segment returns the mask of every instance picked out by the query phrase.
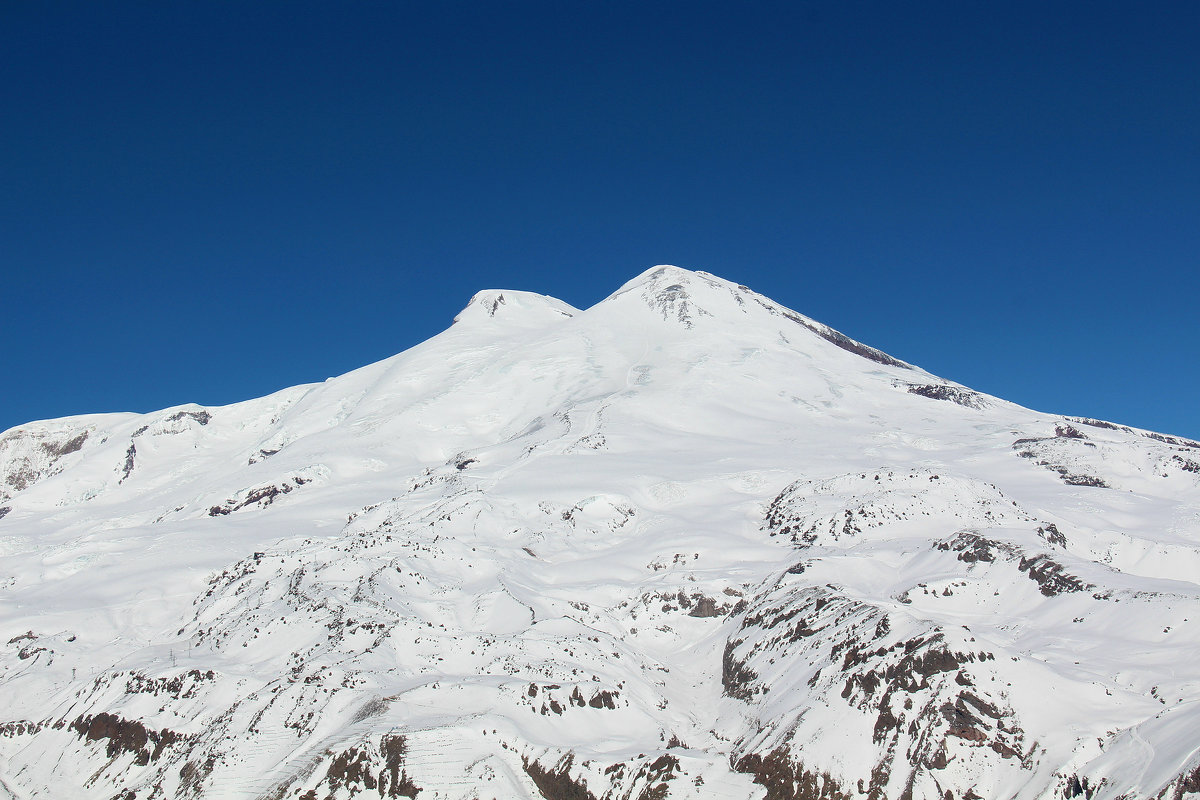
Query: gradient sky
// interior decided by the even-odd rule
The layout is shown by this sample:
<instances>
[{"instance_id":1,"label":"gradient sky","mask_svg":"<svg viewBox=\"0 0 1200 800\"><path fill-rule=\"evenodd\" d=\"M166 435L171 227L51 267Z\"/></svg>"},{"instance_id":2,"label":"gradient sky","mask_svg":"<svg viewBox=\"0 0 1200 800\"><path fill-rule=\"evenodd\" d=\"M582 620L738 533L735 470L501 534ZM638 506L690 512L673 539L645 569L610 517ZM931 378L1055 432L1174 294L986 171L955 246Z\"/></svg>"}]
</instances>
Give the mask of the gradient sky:
<instances>
[{"instance_id":1,"label":"gradient sky","mask_svg":"<svg viewBox=\"0 0 1200 800\"><path fill-rule=\"evenodd\" d=\"M724 276L936 374L1032 407L1200 438L1200 52L1200 4L1193 2L582 2L114 2L5 2L0 15L0 429L35 419L102 411L147 411L187 402L223 404L326 378L401 351L444 329L474 291L484 288L531 289L586 308L650 265L671 263Z\"/></svg>"}]
</instances>

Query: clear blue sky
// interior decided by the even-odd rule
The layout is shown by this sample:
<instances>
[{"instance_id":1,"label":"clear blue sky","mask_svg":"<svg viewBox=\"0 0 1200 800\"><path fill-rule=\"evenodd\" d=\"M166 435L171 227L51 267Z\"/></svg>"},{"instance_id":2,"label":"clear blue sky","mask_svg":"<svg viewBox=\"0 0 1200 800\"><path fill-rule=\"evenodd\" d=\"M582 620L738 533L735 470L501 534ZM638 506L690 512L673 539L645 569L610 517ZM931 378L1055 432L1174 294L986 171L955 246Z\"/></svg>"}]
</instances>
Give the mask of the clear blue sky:
<instances>
[{"instance_id":1,"label":"clear blue sky","mask_svg":"<svg viewBox=\"0 0 1200 800\"><path fill-rule=\"evenodd\" d=\"M478 288L526 288L587 307L651 264L672 263L725 276L937 374L1035 408L1200 437L1200 4L1193 2L555 2L114 2L7 2L0 11L0 429L38 418L111 410L145 411L186 402L220 405L331 376L402 350L440 331Z\"/></svg>"}]
</instances>

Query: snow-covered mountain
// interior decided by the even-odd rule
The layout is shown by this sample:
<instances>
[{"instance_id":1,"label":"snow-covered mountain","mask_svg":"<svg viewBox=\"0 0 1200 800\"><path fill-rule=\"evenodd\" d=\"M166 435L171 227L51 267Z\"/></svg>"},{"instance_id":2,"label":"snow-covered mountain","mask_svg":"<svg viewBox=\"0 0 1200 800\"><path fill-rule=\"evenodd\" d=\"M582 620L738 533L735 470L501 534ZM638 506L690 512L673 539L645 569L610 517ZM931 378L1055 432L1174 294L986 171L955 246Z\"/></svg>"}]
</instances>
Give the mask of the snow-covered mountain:
<instances>
[{"instance_id":1,"label":"snow-covered mountain","mask_svg":"<svg viewBox=\"0 0 1200 800\"><path fill-rule=\"evenodd\" d=\"M1041 414L932 376L750 291L708 274L657 266L585 312L539 294L481 291L444 333L397 356L327 381L228 406L74 417L25 425L0 435L0 710L0 798L515 798L657 800L668 798L940 799L1200 797L1200 444L1105 422Z\"/></svg>"}]
</instances>

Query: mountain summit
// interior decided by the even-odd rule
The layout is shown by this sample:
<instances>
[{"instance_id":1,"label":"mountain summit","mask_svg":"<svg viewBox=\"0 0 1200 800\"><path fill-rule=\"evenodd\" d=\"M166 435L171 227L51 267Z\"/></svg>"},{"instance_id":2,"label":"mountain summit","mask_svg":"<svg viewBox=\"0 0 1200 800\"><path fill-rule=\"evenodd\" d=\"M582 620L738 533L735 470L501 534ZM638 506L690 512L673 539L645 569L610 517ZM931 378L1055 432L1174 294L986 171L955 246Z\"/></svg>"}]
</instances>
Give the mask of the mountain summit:
<instances>
[{"instance_id":1,"label":"mountain summit","mask_svg":"<svg viewBox=\"0 0 1200 800\"><path fill-rule=\"evenodd\" d=\"M0 798L346 798L648 800L715 798L912 800L1194 798L1200 786L1200 443L1111 423L1038 413L932 375L714 275L660 265L585 311L531 292L479 291L445 332L403 353L327 381L224 407L181 406L153 413L93 415L30 423L0 437Z\"/></svg>"}]
</instances>

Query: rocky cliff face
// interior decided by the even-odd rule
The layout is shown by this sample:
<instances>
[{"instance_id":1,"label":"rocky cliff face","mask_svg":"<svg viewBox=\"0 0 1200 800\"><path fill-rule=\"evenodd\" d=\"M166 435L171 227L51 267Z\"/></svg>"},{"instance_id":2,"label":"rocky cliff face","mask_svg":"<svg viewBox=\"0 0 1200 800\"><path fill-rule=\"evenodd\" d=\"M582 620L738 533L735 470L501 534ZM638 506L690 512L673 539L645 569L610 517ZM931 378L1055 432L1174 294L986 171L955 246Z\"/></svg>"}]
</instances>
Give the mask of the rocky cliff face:
<instances>
[{"instance_id":1,"label":"rocky cliff face","mask_svg":"<svg viewBox=\"0 0 1200 800\"><path fill-rule=\"evenodd\" d=\"M445 333L400 355L332 380L232 406L72 418L13 429L0 439L0 797L137 798L771 798L1181 798L1200 795L1200 443L1097 421L1036 413L934 377L743 288L706 274L660 266L585 312L528 292L481 291Z\"/></svg>"}]
</instances>

